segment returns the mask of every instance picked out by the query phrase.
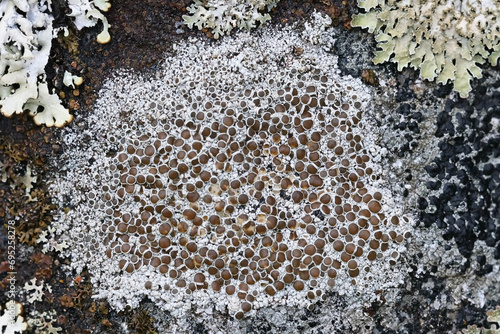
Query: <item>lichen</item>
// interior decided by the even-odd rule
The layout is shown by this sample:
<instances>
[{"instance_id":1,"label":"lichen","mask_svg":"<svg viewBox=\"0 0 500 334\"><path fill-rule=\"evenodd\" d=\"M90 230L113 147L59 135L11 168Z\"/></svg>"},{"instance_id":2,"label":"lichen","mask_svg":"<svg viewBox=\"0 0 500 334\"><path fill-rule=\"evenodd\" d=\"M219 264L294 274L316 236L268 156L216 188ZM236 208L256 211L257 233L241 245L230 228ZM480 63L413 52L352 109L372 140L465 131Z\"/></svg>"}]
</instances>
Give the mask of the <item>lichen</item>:
<instances>
[{"instance_id":1,"label":"lichen","mask_svg":"<svg viewBox=\"0 0 500 334\"><path fill-rule=\"evenodd\" d=\"M78 86L82 84L83 82L83 78L75 75L72 75L70 72L66 71L65 71L63 79L63 84L68 87L75 88L75 85Z\"/></svg>"},{"instance_id":2,"label":"lichen","mask_svg":"<svg viewBox=\"0 0 500 334\"><path fill-rule=\"evenodd\" d=\"M37 124L54 125L60 127L71 121L72 117L67 110L61 105L57 96L50 94L45 79L45 69L49 56L53 31L51 10L49 4L44 0L23 0L19 1L3 1L0 5L0 28L3 32L0 38L0 112L4 115L9 117L29 109Z\"/></svg>"},{"instance_id":3,"label":"lichen","mask_svg":"<svg viewBox=\"0 0 500 334\"><path fill-rule=\"evenodd\" d=\"M358 6L367 12L363 14L355 15L351 25L369 29L367 30L375 34L379 49L375 54L374 63L378 64L389 61L397 63L399 71L408 66L419 69L421 78L445 84L451 82L461 97L466 97L472 89L470 83L473 78L481 78L483 70L478 66L487 60L496 67L500 52L500 5L498 1L480 0L464 0L456 1L434 0L406 1L384 0L358 0Z\"/></svg>"},{"instance_id":4,"label":"lichen","mask_svg":"<svg viewBox=\"0 0 500 334\"><path fill-rule=\"evenodd\" d=\"M111 5L108 0L67 0L71 13L67 15L74 18L74 22L78 30L88 27L93 27L99 22L101 22L103 26L103 30L98 34L97 39L98 43L105 44L109 42L111 38L108 29L109 31L110 26L106 18L102 12L106 12L110 9Z\"/></svg>"},{"instance_id":5,"label":"lichen","mask_svg":"<svg viewBox=\"0 0 500 334\"><path fill-rule=\"evenodd\" d=\"M29 293L28 300L29 303L31 304L37 301L41 302L43 297L44 297L46 292L51 293L52 289L50 285L46 285L45 286L44 281L40 281L40 284L36 283L39 281L35 278L24 284L24 290Z\"/></svg>"},{"instance_id":6,"label":"lichen","mask_svg":"<svg viewBox=\"0 0 500 334\"><path fill-rule=\"evenodd\" d=\"M29 165L26 167L26 171L22 174L15 173L11 170L7 164L3 164L0 160L0 182L6 182L9 180L10 185L12 189L19 188L17 189L24 188L25 190L25 196L29 199L26 201L33 201L31 194L33 188L33 184L37 183L37 176L32 174L32 170Z\"/></svg>"},{"instance_id":7,"label":"lichen","mask_svg":"<svg viewBox=\"0 0 500 334\"><path fill-rule=\"evenodd\" d=\"M192 28L194 24L200 30L206 28L212 31L216 39L231 32L236 27L241 29L248 30L255 28L257 23L262 24L271 19L267 12L277 5L278 0L250 0L252 1L236 0L229 1L223 0L195 0L193 4L188 8L188 12L192 15L184 15L183 18L188 27Z\"/></svg>"},{"instance_id":8,"label":"lichen","mask_svg":"<svg viewBox=\"0 0 500 334\"><path fill-rule=\"evenodd\" d=\"M459 332L459 334L500 334L500 306L498 306L493 310L491 310L486 313L488 317L487 320L490 324L491 328L489 329L478 327L475 325L469 326L465 329Z\"/></svg>"},{"instance_id":9,"label":"lichen","mask_svg":"<svg viewBox=\"0 0 500 334\"><path fill-rule=\"evenodd\" d=\"M5 308L3 314L0 318L0 329L3 334L9 334L22 333L27 329L28 325L24 320L25 319L21 316L22 312L22 305L17 302L13 301L6 302ZM2 311L2 307L0 305L0 311Z\"/></svg>"},{"instance_id":10,"label":"lichen","mask_svg":"<svg viewBox=\"0 0 500 334\"><path fill-rule=\"evenodd\" d=\"M55 310L51 310L44 312L39 312L35 310L30 313L28 321L29 328L36 334L59 334L62 330L62 329L53 325L56 321L56 314L57 314Z\"/></svg>"},{"instance_id":11,"label":"lichen","mask_svg":"<svg viewBox=\"0 0 500 334\"><path fill-rule=\"evenodd\" d=\"M5 0L0 3L0 28L3 32L0 36L0 113L8 117L28 110L37 125L41 125L61 127L70 122L73 117L61 103L57 95L49 91L45 70L49 58L52 40L61 28L53 28L52 2L45 0ZM75 24L78 29L94 26L99 21L103 21L103 30L97 37L98 43L107 43L110 38L108 31L109 25L105 17L99 10L105 11L109 9L109 3L101 1L95 3L87 0L68 0L72 12L68 15L75 18Z\"/></svg>"},{"instance_id":12,"label":"lichen","mask_svg":"<svg viewBox=\"0 0 500 334\"><path fill-rule=\"evenodd\" d=\"M59 243L56 239L55 234L55 228L50 226L47 229L42 231L39 235L37 241L36 239L37 244L43 245L42 249L44 253L51 252L57 252L61 253L68 247L67 242L63 241Z\"/></svg>"},{"instance_id":13,"label":"lichen","mask_svg":"<svg viewBox=\"0 0 500 334\"><path fill-rule=\"evenodd\" d=\"M267 30L258 38L244 34L212 47L197 39L177 45L175 54L165 60L154 79L122 72L106 84L93 114L88 120L94 126L82 134L76 126L67 130L65 139L69 146L53 194L59 200L60 216L53 225L67 244L72 267L78 271L87 266L94 278L97 296L107 298L114 308L136 307L145 295L178 317L193 306L228 312L238 318L268 305L307 306L325 297L329 290L355 297L351 303L362 303L378 297L374 290L399 286L404 271L397 269L412 227L411 220L403 214L403 208L381 182L381 150L375 144L364 113L369 106L370 93L360 80L339 76L332 56L324 51L332 47L331 33L324 28L331 21L322 17L298 33L289 28L282 30Z\"/></svg>"}]
</instances>

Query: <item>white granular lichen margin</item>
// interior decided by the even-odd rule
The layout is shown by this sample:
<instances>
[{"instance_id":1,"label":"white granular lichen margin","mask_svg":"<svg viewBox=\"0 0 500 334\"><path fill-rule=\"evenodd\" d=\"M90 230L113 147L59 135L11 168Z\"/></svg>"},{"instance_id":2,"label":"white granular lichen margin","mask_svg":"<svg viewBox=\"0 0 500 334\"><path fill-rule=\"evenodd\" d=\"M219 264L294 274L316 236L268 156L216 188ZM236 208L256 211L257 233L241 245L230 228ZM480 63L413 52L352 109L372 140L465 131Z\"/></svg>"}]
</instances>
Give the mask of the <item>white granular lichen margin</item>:
<instances>
[{"instance_id":1,"label":"white granular lichen margin","mask_svg":"<svg viewBox=\"0 0 500 334\"><path fill-rule=\"evenodd\" d=\"M366 28L375 34L380 50L375 53L374 64L382 63L390 60L398 64L398 71L407 66L420 70L420 76L431 81L435 79L439 83L452 82L456 91L465 98L472 89L470 83L474 77L481 78L482 71L478 64L483 64L486 59L495 67L500 56L500 2L495 0L419 0L415 1L377 0L358 0L358 6L368 12L353 16L352 25Z\"/></svg>"},{"instance_id":2,"label":"white granular lichen margin","mask_svg":"<svg viewBox=\"0 0 500 334\"><path fill-rule=\"evenodd\" d=\"M370 90L355 78L339 76L335 56L325 52L333 46L332 32L325 28L330 20L317 16L300 34L291 28L264 30L259 37L242 34L212 46L196 39L177 45L175 54L166 59L155 76L144 77L137 73L118 72L102 89L94 111L86 120L92 127L82 131L76 125L65 131L66 155L56 162L60 170L51 192L58 201L62 212L53 224L61 238L69 246L64 253L71 258L71 267L77 271L89 268L97 297L106 298L114 308L136 307L145 296L175 316L180 316L192 309L228 312L238 318L272 305L305 306L323 298L329 290L343 295L354 308L377 298L376 291L399 287L407 273L399 259L405 251L405 241L412 229L411 220L404 216L402 204L388 190L375 133L364 118L370 103ZM300 57L293 52L297 47L304 50Z\"/></svg>"}]
</instances>

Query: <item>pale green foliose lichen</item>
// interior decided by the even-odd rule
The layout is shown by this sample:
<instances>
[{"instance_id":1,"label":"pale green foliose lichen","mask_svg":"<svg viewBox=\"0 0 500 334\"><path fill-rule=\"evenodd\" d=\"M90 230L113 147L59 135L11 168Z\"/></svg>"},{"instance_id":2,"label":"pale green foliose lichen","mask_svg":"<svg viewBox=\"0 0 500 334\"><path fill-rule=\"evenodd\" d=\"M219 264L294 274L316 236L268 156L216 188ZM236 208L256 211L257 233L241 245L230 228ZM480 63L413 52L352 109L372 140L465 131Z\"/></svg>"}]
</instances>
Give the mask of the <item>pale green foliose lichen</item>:
<instances>
[{"instance_id":1,"label":"pale green foliose lichen","mask_svg":"<svg viewBox=\"0 0 500 334\"><path fill-rule=\"evenodd\" d=\"M379 49L375 55L374 64L390 61L397 63L399 71L408 66L420 70L420 75L423 79L434 80L444 84L452 82L456 91L465 98L472 89L470 83L473 78L481 78L482 72L478 64L482 64L487 60L495 67L500 56L500 2L493 0L420 0L416 1L374 0L358 0L358 6L367 12L354 16L352 22L353 26L366 28L375 33Z\"/></svg>"},{"instance_id":2,"label":"pale green foliose lichen","mask_svg":"<svg viewBox=\"0 0 500 334\"><path fill-rule=\"evenodd\" d=\"M263 24L270 19L270 14L262 12L270 11L280 0L253 0L249 1L239 0L195 0L193 5L187 8L191 15L184 15L183 19L190 29L195 25L199 29L208 28L212 31L216 40L220 36L231 32L233 28L237 28L249 30L255 27L257 22Z\"/></svg>"},{"instance_id":3,"label":"pale green foliose lichen","mask_svg":"<svg viewBox=\"0 0 500 334\"><path fill-rule=\"evenodd\" d=\"M65 71L63 79L63 83L65 86L75 88L75 85L78 86L82 83L83 83L83 78L75 75L72 75L70 72L66 71Z\"/></svg>"}]
</instances>

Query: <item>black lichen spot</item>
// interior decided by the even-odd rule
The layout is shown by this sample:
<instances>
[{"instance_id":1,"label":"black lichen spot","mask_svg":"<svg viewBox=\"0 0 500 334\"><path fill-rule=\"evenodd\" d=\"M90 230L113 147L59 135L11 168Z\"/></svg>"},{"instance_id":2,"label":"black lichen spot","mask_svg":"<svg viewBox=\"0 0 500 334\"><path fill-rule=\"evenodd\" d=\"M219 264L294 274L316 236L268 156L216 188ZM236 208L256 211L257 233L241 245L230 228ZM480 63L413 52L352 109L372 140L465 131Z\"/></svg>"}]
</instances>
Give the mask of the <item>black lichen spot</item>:
<instances>
[{"instance_id":1,"label":"black lichen spot","mask_svg":"<svg viewBox=\"0 0 500 334\"><path fill-rule=\"evenodd\" d=\"M454 239L462 255L467 258L471 256L476 240L483 240L487 246L495 248L495 259L500 259L500 165L498 161L500 154L500 134L498 128L493 128L494 120L500 118L500 92L494 92L485 100L485 89L476 91L472 104L463 99L448 100L443 111L438 115L436 136L442 140L437 144L441 152L439 157L434 160L432 164L425 167L426 172L433 179L426 182L426 187L433 194L419 200L420 220L426 227L434 224L443 230L443 237L448 240ZM491 270L487 258L478 256L477 260L482 268L477 273L483 275Z\"/></svg>"}]
</instances>

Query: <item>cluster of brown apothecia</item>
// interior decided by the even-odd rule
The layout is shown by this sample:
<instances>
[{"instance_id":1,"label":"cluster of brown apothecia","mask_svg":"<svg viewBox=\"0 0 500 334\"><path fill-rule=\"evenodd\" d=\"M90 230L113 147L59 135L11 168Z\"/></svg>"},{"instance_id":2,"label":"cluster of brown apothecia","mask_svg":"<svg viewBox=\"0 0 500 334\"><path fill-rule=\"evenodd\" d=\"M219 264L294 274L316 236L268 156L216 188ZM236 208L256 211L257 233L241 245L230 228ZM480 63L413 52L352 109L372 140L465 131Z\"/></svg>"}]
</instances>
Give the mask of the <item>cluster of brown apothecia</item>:
<instances>
[{"instance_id":1,"label":"cluster of brown apothecia","mask_svg":"<svg viewBox=\"0 0 500 334\"><path fill-rule=\"evenodd\" d=\"M370 191L367 185L378 177L370 166L370 158L363 145L360 102L354 92L349 95L350 87L331 86L326 76L317 75L308 83L301 82L273 93L265 89L245 91L208 101L200 97L187 97L188 105L163 105L151 102L150 109L169 109L173 116L161 121L151 121L151 131L128 129L130 141L122 142L111 166L116 179L112 185L104 186L107 219L101 230L106 234L107 257L117 259L117 266L126 273L132 273L145 266L170 278L173 283L159 288L192 293L203 288L240 297L241 302L237 319L252 309L253 301L258 294L276 295L290 287L306 293L309 299L314 300L325 294L324 287L334 287L337 275L348 275L354 285L361 276L366 280L370 269L369 263L383 257L394 263L399 256L398 251L391 251L390 243L401 243L408 236L399 234L397 226L407 222L406 218L386 215L383 209L384 200L380 192ZM147 280L145 288L153 289L153 282ZM124 207L123 202L133 203Z\"/></svg>"}]
</instances>

